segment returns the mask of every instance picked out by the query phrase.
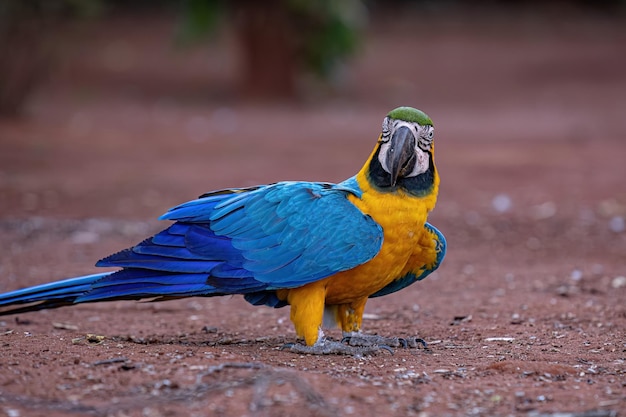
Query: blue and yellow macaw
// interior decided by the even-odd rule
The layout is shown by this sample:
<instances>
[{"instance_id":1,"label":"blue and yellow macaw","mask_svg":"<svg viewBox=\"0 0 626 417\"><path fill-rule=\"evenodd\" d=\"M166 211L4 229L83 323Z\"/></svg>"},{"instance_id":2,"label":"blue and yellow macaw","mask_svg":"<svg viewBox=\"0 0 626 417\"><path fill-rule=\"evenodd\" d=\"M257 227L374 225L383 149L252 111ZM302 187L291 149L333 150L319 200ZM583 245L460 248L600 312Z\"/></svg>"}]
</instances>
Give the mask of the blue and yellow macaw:
<instances>
[{"instance_id":1,"label":"blue and yellow macaw","mask_svg":"<svg viewBox=\"0 0 626 417\"><path fill-rule=\"evenodd\" d=\"M438 192L439 177L434 164L433 123L425 113L411 107L400 107L390 112L384 119L381 133L373 151L363 167L356 175L338 184L311 182L283 182L253 187L214 191L169 210L160 219L175 221L168 228L135 246L100 260L96 265L103 267L120 267L118 271L83 276L0 294L0 307L28 304L0 312L4 315L90 302L152 298L158 300L197 296L205 297L240 294L251 304L275 307L291 306L290 316L297 334L307 345L292 344L292 349L299 352L323 353L344 352L340 342L332 342L323 337L322 325L332 321L342 329L344 336L360 339L368 337L360 333L365 305L368 299L396 292L424 278L436 269L445 257L446 244L443 235L427 221L427 215L434 208Z\"/></svg>"}]
</instances>

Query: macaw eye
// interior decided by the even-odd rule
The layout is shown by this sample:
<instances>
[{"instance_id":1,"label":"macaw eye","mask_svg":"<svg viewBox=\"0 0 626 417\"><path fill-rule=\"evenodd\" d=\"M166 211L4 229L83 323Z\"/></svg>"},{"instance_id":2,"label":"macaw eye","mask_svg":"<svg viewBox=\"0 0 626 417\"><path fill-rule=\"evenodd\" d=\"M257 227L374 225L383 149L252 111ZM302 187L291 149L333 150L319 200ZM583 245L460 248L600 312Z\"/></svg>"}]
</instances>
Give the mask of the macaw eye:
<instances>
[{"instance_id":1,"label":"macaw eye","mask_svg":"<svg viewBox=\"0 0 626 417\"><path fill-rule=\"evenodd\" d=\"M430 151L431 148L434 135L434 130L431 126L427 131L422 131L418 141L418 147L424 151Z\"/></svg>"}]
</instances>

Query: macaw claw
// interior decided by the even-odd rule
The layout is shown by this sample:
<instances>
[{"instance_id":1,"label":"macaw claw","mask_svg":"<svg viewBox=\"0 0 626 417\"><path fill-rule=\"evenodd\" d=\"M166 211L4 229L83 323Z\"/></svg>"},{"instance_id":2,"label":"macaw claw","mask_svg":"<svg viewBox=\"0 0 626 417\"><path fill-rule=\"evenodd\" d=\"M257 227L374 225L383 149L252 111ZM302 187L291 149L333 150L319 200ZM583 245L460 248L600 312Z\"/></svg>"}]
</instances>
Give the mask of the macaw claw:
<instances>
[{"instance_id":1,"label":"macaw claw","mask_svg":"<svg viewBox=\"0 0 626 417\"><path fill-rule=\"evenodd\" d=\"M378 345L374 344L366 346L352 345L337 341L326 339L324 339L311 346L304 345L299 343L288 343L282 346L281 350L287 349L293 353L319 355L333 355L364 356L368 356L380 353L381 349L393 354L394 352L391 347L384 345Z\"/></svg>"},{"instance_id":2,"label":"macaw claw","mask_svg":"<svg viewBox=\"0 0 626 417\"><path fill-rule=\"evenodd\" d=\"M427 344L427 343L424 339L415 337L412 337L407 339L405 338L398 338L403 348L417 348L419 344L420 345L422 346L424 350L429 351L430 351L430 349Z\"/></svg>"},{"instance_id":3,"label":"macaw claw","mask_svg":"<svg viewBox=\"0 0 626 417\"><path fill-rule=\"evenodd\" d=\"M426 351L430 351L426 343L423 339L414 337L410 338L388 337L357 333L344 336L340 342L323 338L312 346L308 346L298 343L288 343L282 346L281 350L287 349L295 353L304 354L327 355L332 354L356 356L363 356L374 355L384 351L394 354L394 348L416 348L421 345Z\"/></svg>"}]
</instances>

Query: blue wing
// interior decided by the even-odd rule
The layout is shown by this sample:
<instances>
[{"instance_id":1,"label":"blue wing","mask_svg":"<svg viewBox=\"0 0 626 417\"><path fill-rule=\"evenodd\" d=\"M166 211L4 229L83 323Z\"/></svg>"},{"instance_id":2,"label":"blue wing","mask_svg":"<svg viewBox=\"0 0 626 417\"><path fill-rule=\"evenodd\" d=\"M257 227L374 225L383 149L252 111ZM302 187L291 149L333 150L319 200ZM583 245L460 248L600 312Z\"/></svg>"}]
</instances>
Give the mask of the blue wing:
<instances>
[{"instance_id":1,"label":"blue wing","mask_svg":"<svg viewBox=\"0 0 626 417\"><path fill-rule=\"evenodd\" d=\"M441 232L433 226L426 222L425 227L433 236L435 243L436 259L431 268L425 270L418 275L410 273L399 279L395 280L377 292L371 295L370 298L384 296L400 290L426 277L438 268L445 256L447 244L445 238Z\"/></svg>"},{"instance_id":2,"label":"blue wing","mask_svg":"<svg viewBox=\"0 0 626 417\"><path fill-rule=\"evenodd\" d=\"M285 182L251 188L216 191L172 209L160 218L175 221L170 227L137 245L99 261L97 266L122 267L120 271L74 278L0 294L0 306L12 306L31 303L38 304L1 311L0 315L51 308L77 303L110 300L151 298L166 299L193 296L210 296L242 293L250 303L281 307L287 304L276 296L276 289L294 288L355 267L374 257L382 246L383 234L381 227L348 200L349 195L361 196L356 182L349 180L339 185L321 183Z\"/></svg>"},{"instance_id":3,"label":"blue wing","mask_svg":"<svg viewBox=\"0 0 626 417\"><path fill-rule=\"evenodd\" d=\"M89 292L78 298L78 302L93 301L106 296L151 296L172 297L203 295L245 294L248 301L254 304L285 305L273 294L276 289L294 288L358 266L374 257L382 245L383 235L381 227L346 198L350 194L359 195L360 191L347 185L300 182L282 182L266 186L243 189L217 191L171 209L160 218L177 221L171 227L136 246L101 260L97 266L121 267L125 270L100 279Z\"/></svg>"}]
</instances>

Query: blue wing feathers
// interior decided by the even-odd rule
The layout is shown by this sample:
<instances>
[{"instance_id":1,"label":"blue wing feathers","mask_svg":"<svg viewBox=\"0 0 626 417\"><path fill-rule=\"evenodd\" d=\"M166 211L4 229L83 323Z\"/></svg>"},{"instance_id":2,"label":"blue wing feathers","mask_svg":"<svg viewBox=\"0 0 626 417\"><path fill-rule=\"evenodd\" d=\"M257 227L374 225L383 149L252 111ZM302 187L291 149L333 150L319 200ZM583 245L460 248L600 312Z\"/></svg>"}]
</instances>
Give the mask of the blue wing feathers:
<instances>
[{"instance_id":1,"label":"blue wing feathers","mask_svg":"<svg viewBox=\"0 0 626 417\"><path fill-rule=\"evenodd\" d=\"M209 222L213 210L218 204L232 197L228 194L223 194L221 195L202 197L198 199L187 202L173 208L158 218L161 220L189 221L194 221L199 223L204 222Z\"/></svg>"},{"instance_id":2,"label":"blue wing feathers","mask_svg":"<svg viewBox=\"0 0 626 417\"><path fill-rule=\"evenodd\" d=\"M255 292L244 295L244 299L248 302L253 305L264 305L276 308L280 308L288 305L286 301L279 299L274 291L258 291L260 292Z\"/></svg>"},{"instance_id":3,"label":"blue wing feathers","mask_svg":"<svg viewBox=\"0 0 626 417\"><path fill-rule=\"evenodd\" d=\"M189 260L193 259L198 256L187 248L183 247L172 246L152 245L143 245L132 248L134 249L131 250L137 254L158 256L163 257L167 257L177 259Z\"/></svg>"},{"instance_id":4,"label":"blue wing feathers","mask_svg":"<svg viewBox=\"0 0 626 417\"><path fill-rule=\"evenodd\" d=\"M252 272L237 266L232 265L227 263L222 263L217 266L211 270L211 275L210 280L215 283L219 282L219 278L227 278L242 279L255 278ZM212 284L215 285L220 285L218 284Z\"/></svg>"},{"instance_id":5,"label":"blue wing feathers","mask_svg":"<svg viewBox=\"0 0 626 417\"><path fill-rule=\"evenodd\" d=\"M99 261L96 266L121 267L122 271L87 276L17 291L0 296L0 306L18 303L39 302L52 307L73 303L104 300L152 297L168 298L194 295L207 296L230 294L245 294L248 302L279 307L287 304L276 297L275 290L301 286L364 263L376 255L382 244L382 228L347 200L348 194L361 195L354 181L340 184L283 182L265 186L214 192L171 209L160 218L176 221L166 229L132 248L114 254Z\"/></svg>"},{"instance_id":6,"label":"blue wing feathers","mask_svg":"<svg viewBox=\"0 0 626 417\"><path fill-rule=\"evenodd\" d=\"M177 222L167 229L157 234L151 238L152 243L159 245L173 247L185 247L186 243L184 234L175 233L171 230L176 226L180 226ZM184 229L187 230L187 228Z\"/></svg>"},{"instance_id":7,"label":"blue wing feathers","mask_svg":"<svg viewBox=\"0 0 626 417\"><path fill-rule=\"evenodd\" d=\"M233 247L240 251L253 251L260 247L263 248L271 248L280 244L281 242L281 236L277 234L273 234L268 236L264 236L257 239L246 239L248 240L239 239L231 243Z\"/></svg>"},{"instance_id":8,"label":"blue wing feathers","mask_svg":"<svg viewBox=\"0 0 626 417\"><path fill-rule=\"evenodd\" d=\"M185 239L185 246L193 253L205 259L224 260L241 262L243 259L241 252L232 246L231 239L225 236L219 236L207 226L194 224L189 227Z\"/></svg>"}]
</instances>

